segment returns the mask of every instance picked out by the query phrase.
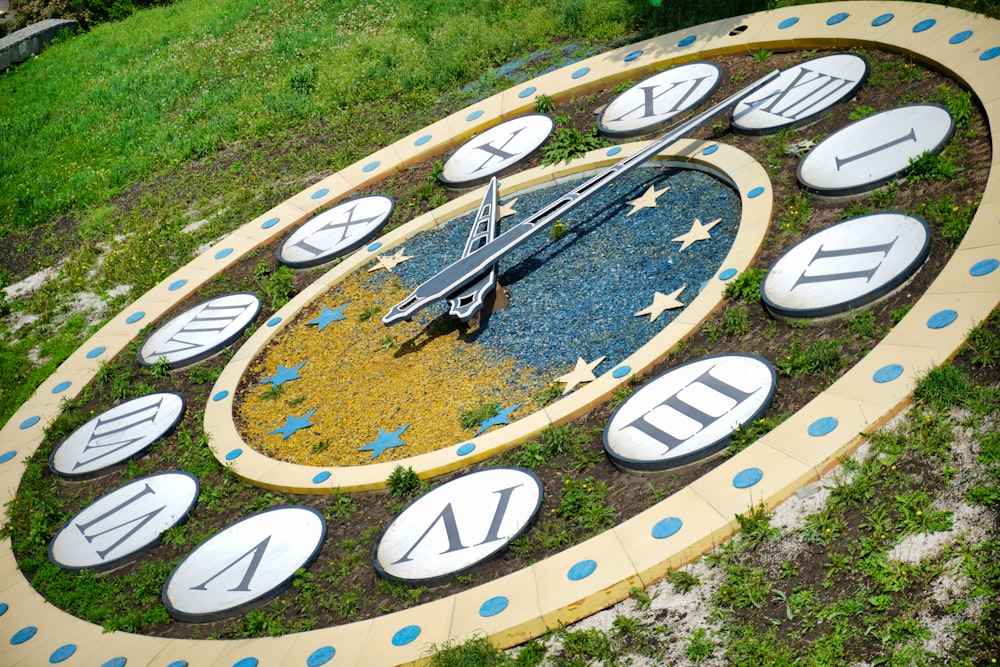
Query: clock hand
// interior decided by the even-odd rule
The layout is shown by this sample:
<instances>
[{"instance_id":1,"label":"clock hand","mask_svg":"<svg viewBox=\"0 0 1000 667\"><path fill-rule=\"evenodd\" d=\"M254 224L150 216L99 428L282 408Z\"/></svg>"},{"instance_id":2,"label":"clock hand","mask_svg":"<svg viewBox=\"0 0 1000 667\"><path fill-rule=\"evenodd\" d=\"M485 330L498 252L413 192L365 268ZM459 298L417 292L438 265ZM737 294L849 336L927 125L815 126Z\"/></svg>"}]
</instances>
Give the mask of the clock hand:
<instances>
[{"instance_id":1,"label":"clock hand","mask_svg":"<svg viewBox=\"0 0 1000 667\"><path fill-rule=\"evenodd\" d=\"M523 221L484 245L478 250L461 258L418 286L410 295L394 306L381 320L388 326L411 318L414 313L439 299L448 297L478 278L523 241L563 215L617 178L633 170L684 136L700 127L721 111L729 107L777 77L781 71L775 70L724 100L676 127L645 148L599 173L584 183L550 203Z\"/></svg>"},{"instance_id":2,"label":"clock hand","mask_svg":"<svg viewBox=\"0 0 1000 667\"><path fill-rule=\"evenodd\" d=\"M474 253L494 239L496 235L496 226L498 215L498 189L497 180L494 176L490 181L486 193L471 227L470 232L462 256L464 258ZM446 297L451 307L449 313L464 322L474 316L484 305L486 296L496 287L497 264L493 264L481 278L459 292Z\"/></svg>"}]
</instances>

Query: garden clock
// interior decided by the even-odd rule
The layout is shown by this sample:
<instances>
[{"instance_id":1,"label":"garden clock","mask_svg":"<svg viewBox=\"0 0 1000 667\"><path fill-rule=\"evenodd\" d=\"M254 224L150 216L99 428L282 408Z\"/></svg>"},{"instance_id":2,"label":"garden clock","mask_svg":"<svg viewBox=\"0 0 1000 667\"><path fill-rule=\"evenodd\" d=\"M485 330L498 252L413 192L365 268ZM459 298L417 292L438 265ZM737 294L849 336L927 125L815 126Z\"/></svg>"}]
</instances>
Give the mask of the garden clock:
<instances>
[{"instance_id":1,"label":"garden clock","mask_svg":"<svg viewBox=\"0 0 1000 667\"><path fill-rule=\"evenodd\" d=\"M8 544L0 611L0 632L8 637L0 653L11 662L84 658L92 664L402 664L418 659L428 645L485 631L499 644L512 644L603 608L705 550L734 529L731 517L757 502L774 505L857 445L856 434L878 425L906 401L919 370L948 358L964 339L965 331L995 308L1000 250L998 181L992 172L978 211L960 249L899 326L840 381L766 437L682 491L613 530L519 572L420 607L358 623L286 637L236 642L190 642L107 633L45 605L18 573ZM528 113L535 95L575 94L630 78L643 80L659 67L736 52L873 45L915 55L949 72L978 96L988 120L1000 116L1000 95L993 85L1000 41L997 22L945 7L904 3L841 2L788 8L725 20L657 37L568 66L474 105L376 153L285 202L216 245L116 317L58 369L4 428L0 470L12 494L27 456L40 444L44 424L58 413L60 400L77 392L91 379L100 361L114 356L139 332L210 277L259 245L292 232L315 208L338 203L402 166L435 154L502 120ZM703 261L708 275L679 284L651 284L642 304L622 306L634 323L658 323L654 346L568 356L554 381L572 392L552 406L520 418L513 403L503 405L497 420L512 417L510 426L484 422L483 432L420 455L412 462L426 476L457 469L520 441L550 422L580 415L660 357L716 307L725 283L751 263L771 217L772 194L765 170L736 149L712 142L684 140L672 147L654 169L636 171L626 199L617 201L616 218L643 218L677 196L699 190L686 176L724 179L733 193L732 214L700 210L667 240L629 248L660 248L663 264L730 236L720 256ZM454 237L448 248L459 255L483 192L482 187L360 248L266 323L221 375L204 412L217 457L243 478L280 490L315 493L341 487L367 490L383 483L414 426L384 421L361 454L375 463L318 467L279 461L247 447L233 424L232 411L241 381L258 350L293 325L318 336L360 316L358 295L416 273L428 239ZM766 132L752 117L768 107L790 117L821 98L839 101L867 72L830 69L825 61L799 70L785 88L748 97L748 108L734 108L733 121ZM571 191L570 171L607 168L642 147L625 145L594 152L571 169L548 168L502 176L496 216L525 206L543 182ZM893 161L885 157L923 140L921 126L938 123L907 117L899 135L882 132L878 141L828 150L832 166L818 164L802 187L817 192L828 174ZM515 276L501 263L498 284L511 288L514 306L493 312L479 339L502 326L526 287L573 253L565 238L531 251ZM912 264L889 257L896 247L920 248L918 238L836 248L845 262L859 262L854 273ZM257 384L290 385L321 364L317 358L287 358L254 376ZM293 443L322 416L319 404L271 425L271 441ZM218 561L217 574L259 567L268 546L251 538L229 563ZM404 357L429 349L426 340L437 334L434 315L414 337L386 342L385 352ZM821 242L803 251L812 282L847 283L821 263L831 248ZM569 225L569 234L594 240L593 254L609 253L599 230ZM168 337L183 348L201 335L188 322ZM648 86L635 108L640 116L656 105L658 90ZM495 353L501 377L524 371ZM900 229L924 230L919 220L899 220ZM212 582L195 572L190 589ZM936 131L942 143L952 128L945 122ZM369 218L392 208L382 201ZM294 317L311 303L310 319ZM570 291L565 298L587 299L587 295ZM190 320L205 323L207 316L196 312ZM439 225L466 214L466 221ZM320 302L329 293L341 301ZM893 171L870 179L892 179Z\"/></svg>"}]
</instances>

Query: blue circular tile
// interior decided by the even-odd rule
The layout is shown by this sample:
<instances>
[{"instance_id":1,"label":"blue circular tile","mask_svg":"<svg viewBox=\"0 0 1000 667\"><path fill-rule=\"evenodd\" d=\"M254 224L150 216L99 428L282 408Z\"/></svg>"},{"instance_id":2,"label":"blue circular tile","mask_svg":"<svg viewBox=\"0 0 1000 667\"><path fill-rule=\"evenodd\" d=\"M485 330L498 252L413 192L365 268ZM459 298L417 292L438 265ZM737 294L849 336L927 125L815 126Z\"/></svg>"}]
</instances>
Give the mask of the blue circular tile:
<instances>
[{"instance_id":1,"label":"blue circular tile","mask_svg":"<svg viewBox=\"0 0 1000 667\"><path fill-rule=\"evenodd\" d=\"M530 86L522 90L517 96L522 99L530 96L536 92L536 88L534 86Z\"/></svg>"},{"instance_id":2,"label":"blue circular tile","mask_svg":"<svg viewBox=\"0 0 1000 667\"><path fill-rule=\"evenodd\" d=\"M189 663L185 660L178 660L170 663L167 667L189 667Z\"/></svg>"},{"instance_id":3,"label":"blue circular tile","mask_svg":"<svg viewBox=\"0 0 1000 667\"><path fill-rule=\"evenodd\" d=\"M268 229L276 225L280 222L280 218L276 217L272 217L261 224L261 229ZM315 196L312 198L316 198Z\"/></svg>"},{"instance_id":4,"label":"blue circular tile","mask_svg":"<svg viewBox=\"0 0 1000 667\"><path fill-rule=\"evenodd\" d=\"M964 30L954 35L949 39L949 43L953 45L962 43L968 39L973 35L973 31L969 30Z\"/></svg>"},{"instance_id":5,"label":"blue circular tile","mask_svg":"<svg viewBox=\"0 0 1000 667\"><path fill-rule=\"evenodd\" d=\"M250 656L241 659L234 663L233 663L232 667L257 667L259 663L258 659L254 657Z\"/></svg>"},{"instance_id":6,"label":"blue circular tile","mask_svg":"<svg viewBox=\"0 0 1000 667\"><path fill-rule=\"evenodd\" d=\"M727 268L719 274L719 279L725 281L731 279L737 275L737 270L734 268Z\"/></svg>"},{"instance_id":7,"label":"blue circular tile","mask_svg":"<svg viewBox=\"0 0 1000 667\"><path fill-rule=\"evenodd\" d=\"M37 632L37 628L34 626L27 626L14 633L10 640L10 644L15 645L19 645L24 643L34 637Z\"/></svg>"},{"instance_id":8,"label":"blue circular tile","mask_svg":"<svg viewBox=\"0 0 1000 667\"><path fill-rule=\"evenodd\" d=\"M778 24L778 29L786 29L794 25L799 21L798 17L792 17L785 19Z\"/></svg>"},{"instance_id":9,"label":"blue circular tile","mask_svg":"<svg viewBox=\"0 0 1000 667\"><path fill-rule=\"evenodd\" d=\"M9 607L7 603L0 603L0 616L1 616L6 613Z\"/></svg>"},{"instance_id":10,"label":"blue circular tile","mask_svg":"<svg viewBox=\"0 0 1000 667\"><path fill-rule=\"evenodd\" d=\"M430 134L426 134L415 140L414 145L417 146L421 146L427 143L431 140L432 136Z\"/></svg>"},{"instance_id":11,"label":"blue circular tile","mask_svg":"<svg viewBox=\"0 0 1000 667\"><path fill-rule=\"evenodd\" d=\"M330 661L334 656L336 652L333 646L324 646L317 649L310 654L306 661L307 667L320 667Z\"/></svg>"},{"instance_id":12,"label":"blue circular tile","mask_svg":"<svg viewBox=\"0 0 1000 667\"><path fill-rule=\"evenodd\" d=\"M692 44L696 41L697 37L693 35L689 35L678 42L677 45L679 47L684 47L688 46Z\"/></svg>"},{"instance_id":13,"label":"blue circular tile","mask_svg":"<svg viewBox=\"0 0 1000 667\"><path fill-rule=\"evenodd\" d=\"M747 194L748 198L755 198L761 195L765 192L765 188L761 186L757 186L749 191Z\"/></svg>"},{"instance_id":14,"label":"blue circular tile","mask_svg":"<svg viewBox=\"0 0 1000 667\"><path fill-rule=\"evenodd\" d=\"M957 312L954 310L946 309L932 315L927 322L927 326L932 329L939 329L947 327L957 319Z\"/></svg>"},{"instance_id":15,"label":"blue circular tile","mask_svg":"<svg viewBox=\"0 0 1000 667\"><path fill-rule=\"evenodd\" d=\"M380 165L380 161L375 160L365 165L362 169L363 173L368 173L377 169Z\"/></svg>"},{"instance_id":16,"label":"blue circular tile","mask_svg":"<svg viewBox=\"0 0 1000 667\"><path fill-rule=\"evenodd\" d=\"M175 291L181 288L189 282L185 279L179 279L171 283L168 287L168 291Z\"/></svg>"},{"instance_id":17,"label":"blue circular tile","mask_svg":"<svg viewBox=\"0 0 1000 667\"><path fill-rule=\"evenodd\" d=\"M328 471L322 471L314 476L311 481L315 484L319 484L327 480L331 477L331 473Z\"/></svg>"},{"instance_id":18,"label":"blue circular tile","mask_svg":"<svg viewBox=\"0 0 1000 667\"><path fill-rule=\"evenodd\" d=\"M395 647L404 646L414 641L421 634L421 628L416 625L409 625L397 631L392 637L391 642Z\"/></svg>"},{"instance_id":19,"label":"blue circular tile","mask_svg":"<svg viewBox=\"0 0 1000 667\"><path fill-rule=\"evenodd\" d=\"M325 196L329 193L329 188L321 188L313 193L311 196L312 199L319 199Z\"/></svg>"},{"instance_id":20,"label":"blue circular tile","mask_svg":"<svg viewBox=\"0 0 1000 667\"><path fill-rule=\"evenodd\" d=\"M88 359L93 359L103 354L106 350L106 346L98 346L87 352L86 357Z\"/></svg>"},{"instance_id":21,"label":"blue circular tile","mask_svg":"<svg viewBox=\"0 0 1000 667\"><path fill-rule=\"evenodd\" d=\"M243 452L242 448L237 448L230 451L224 456L227 461L232 461L240 457Z\"/></svg>"},{"instance_id":22,"label":"blue circular tile","mask_svg":"<svg viewBox=\"0 0 1000 667\"><path fill-rule=\"evenodd\" d=\"M467 121L471 122L478 119L485 113L481 110L477 110L470 113L466 118Z\"/></svg>"},{"instance_id":23,"label":"blue circular tile","mask_svg":"<svg viewBox=\"0 0 1000 667\"><path fill-rule=\"evenodd\" d=\"M578 79L583 77L587 75L590 71L590 67L583 67L579 69L572 73L571 78L574 79Z\"/></svg>"},{"instance_id":24,"label":"blue circular tile","mask_svg":"<svg viewBox=\"0 0 1000 667\"><path fill-rule=\"evenodd\" d=\"M220 401L226 398L229 394L229 390L222 390L213 395L212 400L216 402Z\"/></svg>"},{"instance_id":25,"label":"blue circular tile","mask_svg":"<svg viewBox=\"0 0 1000 667\"><path fill-rule=\"evenodd\" d=\"M77 648L75 644L66 644L56 649L50 656L49 659L49 663L56 664L61 663L69 658L76 652Z\"/></svg>"},{"instance_id":26,"label":"blue circular tile","mask_svg":"<svg viewBox=\"0 0 1000 667\"><path fill-rule=\"evenodd\" d=\"M617 146L615 146L611 148L606 152L606 155L610 157L616 155L622 151L621 147Z\"/></svg>"},{"instance_id":27,"label":"blue circular tile","mask_svg":"<svg viewBox=\"0 0 1000 667\"><path fill-rule=\"evenodd\" d=\"M9 450L0 455L0 464L6 463L15 457L17 453L16 450Z\"/></svg>"},{"instance_id":28,"label":"blue circular tile","mask_svg":"<svg viewBox=\"0 0 1000 667\"><path fill-rule=\"evenodd\" d=\"M215 260L220 260L225 258L232 254L233 250L232 248L225 248L218 251L214 256Z\"/></svg>"},{"instance_id":29,"label":"blue circular tile","mask_svg":"<svg viewBox=\"0 0 1000 667\"><path fill-rule=\"evenodd\" d=\"M927 30L934 26L937 22L933 19L926 19L917 23L911 30L915 33L919 33Z\"/></svg>"},{"instance_id":30,"label":"blue circular tile","mask_svg":"<svg viewBox=\"0 0 1000 667\"><path fill-rule=\"evenodd\" d=\"M124 657L119 656L102 663L101 667L126 667L127 659Z\"/></svg>"},{"instance_id":31,"label":"blue circular tile","mask_svg":"<svg viewBox=\"0 0 1000 667\"><path fill-rule=\"evenodd\" d=\"M874 19L871 23L872 26L877 27L884 25L888 23L893 20L894 14L890 13L886 13L879 16Z\"/></svg>"},{"instance_id":32,"label":"blue circular tile","mask_svg":"<svg viewBox=\"0 0 1000 667\"><path fill-rule=\"evenodd\" d=\"M637 50L631 52L624 57L624 62L632 62L640 58L643 54L643 50Z\"/></svg>"},{"instance_id":33,"label":"blue circular tile","mask_svg":"<svg viewBox=\"0 0 1000 667\"><path fill-rule=\"evenodd\" d=\"M369 252L374 252L381 248L383 243L379 242L375 242L371 244L365 249Z\"/></svg>"},{"instance_id":34,"label":"blue circular tile","mask_svg":"<svg viewBox=\"0 0 1000 667\"><path fill-rule=\"evenodd\" d=\"M572 581L578 581L588 577L596 570L597 566L596 560L586 559L574 564L567 572L567 578Z\"/></svg>"},{"instance_id":35,"label":"blue circular tile","mask_svg":"<svg viewBox=\"0 0 1000 667\"><path fill-rule=\"evenodd\" d=\"M827 416L816 420L810 424L807 430L808 434L813 437L819 437L827 435L836 429L839 423L835 417Z\"/></svg>"},{"instance_id":36,"label":"blue circular tile","mask_svg":"<svg viewBox=\"0 0 1000 667\"><path fill-rule=\"evenodd\" d=\"M703 155L709 155L713 154L718 151L719 147L718 144L713 144L713 145L706 147L702 152Z\"/></svg>"},{"instance_id":37,"label":"blue circular tile","mask_svg":"<svg viewBox=\"0 0 1000 667\"><path fill-rule=\"evenodd\" d=\"M128 316L125 320L127 324L133 324L139 321L145 317L144 311L138 311Z\"/></svg>"},{"instance_id":38,"label":"blue circular tile","mask_svg":"<svg viewBox=\"0 0 1000 667\"><path fill-rule=\"evenodd\" d=\"M508 606L509 602L508 598L504 596L497 596L485 601L481 606L479 610L479 616L486 618L495 616L505 611Z\"/></svg>"},{"instance_id":39,"label":"blue circular tile","mask_svg":"<svg viewBox=\"0 0 1000 667\"><path fill-rule=\"evenodd\" d=\"M890 382L900 377L904 370L902 366L898 364L889 364L877 370L872 377L873 381L877 383L885 383Z\"/></svg>"},{"instance_id":40,"label":"blue circular tile","mask_svg":"<svg viewBox=\"0 0 1000 667\"><path fill-rule=\"evenodd\" d=\"M52 394L56 394L61 393L65 391L73 384L69 381L63 381L54 386L51 391Z\"/></svg>"},{"instance_id":41,"label":"blue circular tile","mask_svg":"<svg viewBox=\"0 0 1000 667\"><path fill-rule=\"evenodd\" d=\"M612 371L612 378L619 379L625 377L631 373L632 371L631 367L627 365L623 365L616 368Z\"/></svg>"},{"instance_id":42,"label":"blue circular tile","mask_svg":"<svg viewBox=\"0 0 1000 667\"><path fill-rule=\"evenodd\" d=\"M848 18L849 14L845 12L840 12L827 19L826 23L831 26L838 24L842 22L847 18Z\"/></svg>"},{"instance_id":43,"label":"blue circular tile","mask_svg":"<svg viewBox=\"0 0 1000 667\"><path fill-rule=\"evenodd\" d=\"M458 456L465 456L469 454L475 450L476 446L474 443L465 443L458 448L456 452Z\"/></svg>"},{"instance_id":44,"label":"blue circular tile","mask_svg":"<svg viewBox=\"0 0 1000 667\"><path fill-rule=\"evenodd\" d=\"M744 470L736 474L732 481L733 486L739 489L743 489L751 487L760 481L763 476L763 472L758 468L752 467Z\"/></svg>"},{"instance_id":45,"label":"blue circular tile","mask_svg":"<svg viewBox=\"0 0 1000 667\"><path fill-rule=\"evenodd\" d=\"M984 61L990 60L1000 55L1000 46L996 46L998 47L993 47L985 51L979 56L979 60Z\"/></svg>"},{"instance_id":46,"label":"blue circular tile","mask_svg":"<svg viewBox=\"0 0 1000 667\"><path fill-rule=\"evenodd\" d=\"M266 326L273 327L280 323L283 319L279 316L275 316L266 321Z\"/></svg>"},{"instance_id":47,"label":"blue circular tile","mask_svg":"<svg viewBox=\"0 0 1000 667\"><path fill-rule=\"evenodd\" d=\"M651 530L652 537L658 539L665 539L677 533L682 526L682 520L676 517L672 517L658 521Z\"/></svg>"},{"instance_id":48,"label":"blue circular tile","mask_svg":"<svg viewBox=\"0 0 1000 667\"><path fill-rule=\"evenodd\" d=\"M35 415L28 418L21 422L19 427L21 430L25 430L37 424L40 420L39 416Z\"/></svg>"},{"instance_id":49,"label":"blue circular tile","mask_svg":"<svg viewBox=\"0 0 1000 667\"><path fill-rule=\"evenodd\" d=\"M996 270L1000 265L1000 261L994 258L989 258L991 259L982 260L973 265L970 269L969 274L975 277L981 277L989 274Z\"/></svg>"}]
</instances>

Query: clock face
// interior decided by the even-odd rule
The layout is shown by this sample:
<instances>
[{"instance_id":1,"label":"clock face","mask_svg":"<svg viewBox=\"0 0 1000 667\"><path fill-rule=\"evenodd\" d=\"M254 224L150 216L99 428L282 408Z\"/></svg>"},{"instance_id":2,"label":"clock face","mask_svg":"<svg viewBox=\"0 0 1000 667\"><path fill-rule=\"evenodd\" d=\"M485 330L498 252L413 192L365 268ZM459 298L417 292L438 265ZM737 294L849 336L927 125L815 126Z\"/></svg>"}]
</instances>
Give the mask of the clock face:
<instances>
[{"instance_id":1,"label":"clock face","mask_svg":"<svg viewBox=\"0 0 1000 667\"><path fill-rule=\"evenodd\" d=\"M562 393L578 385L559 380L573 370L579 358L591 363L594 376L609 373L665 328L719 271L735 240L742 215L739 194L716 174L653 164L617 180L612 188L559 219L559 234L537 234L503 261L498 280L509 304L466 326L447 315L445 302L419 312L413 320L387 329L380 317L421 282L458 257L474 217L467 213L407 239L377 260L349 273L302 310L249 365L234 412L245 442L275 459L316 466L345 466L400 460L462 442L491 428L488 415L462 426L462 414L487 404L504 413L504 424L528 416L542 407L538 397L553 385ZM506 229L576 186L587 176L577 174L556 185L512 193L500 199L507 216L499 224ZM280 386L297 403L293 411L286 400L274 400L271 378L280 367L296 367L298 377ZM670 307L651 316L642 314L657 294L676 294ZM308 413L310 425L290 433L281 429L287 419ZM368 446L382 434L402 430L389 444Z\"/></svg>"},{"instance_id":2,"label":"clock face","mask_svg":"<svg viewBox=\"0 0 1000 667\"><path fill-rule=\"evenodd\" d=\"M915 304L907 317L851 371L839 390L818 395L811 405L773 431L762 446L753 445L715 468L694 484L612 531L606 532L565 553L548 558L525 570L462 592L452 598L348 626L328 628L304 635L264 640L268 647L259 649L319 666L337 655L373 656L393 664L419 659L429 644L467 637L485 628L500 644L523 640L527 626L534 632L544 631L543 617L552 622L570 622L628 594L631 585L657 579L710 544L730 534L729 517L746 510L747 498L773 504L806 482L857 444L856 433L870 429L905 400L919 371L950 356L963 340L965 329L952 324L960 320L970 322L983 318L996 303L995 273L1000 265L996 256L995 210L997 193L991 184L982 193L984 214L977 215L967 236L968 242L946 266L934 266L953 283L937 284ZM375 318L374 306L391 305L391 284L399 280L402 291L440 266L438 257L424 267L419 263L443 246L445 251L457 253L468 226L462 216L478 203L472 197L440 211L441 217L416 229L397 230L343 261L343 266L301 294L302 298L268 320L256 336L266 344L240 351L219 378L206 405L206 429L221 429L220 413L232 422L233 408L243 409L269 390L287 406L266 420L250 410L241 419L246 430L253 419L260 419L255 437L287 454L302 439L311 455L343 450L368 461L384 458L390 466L396 462L391 458L415 442L422 423L414 417L404 423L393 419L411 403L421 403L424 384L416 380L397 384L391 373L376 382L357 377L370 401L377 387L405 384L405 399L394 404L371 401L383 406L381 418L370 422L377 432L359 436L349 445L336 448L322 439L304 440L333 404L347 403L345 386L349 377L336 361L358 368L382 366L376 354L398 359L409 356L429 363L432 343L446 338L452 346L465 345L476 351L460 361L460 369L438 369L431 375L435 382L446 385L451 375L473 367L480 385L491 368L501 367L500 382L514 377L522 387L528 384L525 375L538 376L538 386L560 385L573 390L581 377L589 380L587 368L599 358L588 356L596 352L573 353L583 346L583 335L575 335L579 320L562 327L572 344L562 343L560 367L539 370L517 355L532 344L555 344L560 337L531 329L548 316L571 312L570 303L590 303L600 312L601 298L583 288L565 289L559 284L548 286L558 299L559 308L546 309L509 327L521 343L510 352L501 347L487 351L488 336L506 317L515 320L519 301L535 303L518 295L528 294L545 269L551 268L555 276L562 266L567 273L586 271L573 262L577 244L581 252L603 230L587 228L588 221L566 221L566 237L525 250L516 267L502 267L500 282L510 293L511 305L492 314L490 322L476 324L465 330L440 326L441 315L430 312L407 333L393 328L374 341L374 349L364 348L365 339L356 345L372 354L301 354L308 346L292 340L297 334L304 337L338 333L337 327L350 321L355 328ZM989 117L997 114L995 93L991 92L995 74L989 62L1000 55L1000 46L983 39L996 34L995 23L960 13L948 15L949 22L963 16L972 28L942 36L937 33L924 34L936 22L927 15L938 11L921 5L916 10L901 2L891 13L871 14L869 6L843 5L851 11L834 13L829 7L791 8L758 14L747 24L741 19L703 31L701 27L667 35L637 47L629 47L539 79L533 83L541 90L578 92L575 82L592 74L596 82L608 77L620 80L623 72L634 65L651 68L653 52L676 54L675 59L698 56L702 45L738 53L775 44L828 44L833 30L846 44L855 39L864 44L883 43L895 51L924 52L929 60L941 64L978 92ZM311 561L316 544L323 542L324 522L314 515L307 517L309 538L298 545L303 551L284 560L278 568L263 568L272 536L285 545L297 541L284 521L254 521L253 532L234 541L212 542L194 559L208 562L199 570L186 569L174 612L180 617L210 617L243 608L259 597L253 581L258 573L281 586L289 580L290 573ZM637 343L630 343L620 351L613 348L623 328L619 320L624 318L631 326L662 321L664 329L653 338L682 325L686 333L701 323L719 301L720 285L739 273L726 260L738 257L748 267L759 247L759 236L753 244L739 236L756 219L750 210L772 196L769 183L748 184L740 170L716 169L742 203L736 235L721 261L716 255L704 260L708 278L697 285L684 284L684 290L667 292L672 287L647 284L647 299L620 311L625 314L603 328L610 351L593 369L600 377L587 386L595 386L609 378L626 382L631 369L629 365L644 348L627 356ZM182 278L154 291L112 322L64 366L3 430L12 449L0 455L0 464L15 466L41 442L41 425L55 414L54 401L76 383L93 376L95 360L111 358L154 314L165 312L185 294L183 290L164 308L165 294L186 281ZM307 487L277 459L240 447L233 427L211 443L216 453L240 477L287 491L300 492ZM720 240L726 223L692 209L698 222L672 236L677 230L662 232L660 237L640 244L619 244L592 250L604 260L659 249L663 254L646 262L683 257L710 239ZM549 410L536 410L522 418L517 411L529 398L491 394L471 399L481 403L495 395L501 413L480 423L485 432L481 437L469 434L476 428L459 430L461 437L444 446L452 468L462 465L462 457L488 450L486 442L506 417L512 419L514 429L522 419L536 430L548 419ZM235 252L247 252L291 228L292 224L276 223L298 216L303 208L290 205L258 219L202 256L195 267L209 275ZM639 172L627 195L635 199L613 198L603 208L629 221L653 212L631 203L667 187L683 189L679 181L688 174L666 163ZM231 654L234 650L255 652L255 642L227 648L199 648L205 644L152 639L135 648L123 647L131 664L172 656L197 663L204 654L234 663L245 656ZM43 605L16 574L9 590L18 590L18 603L30 611L24 618L39 619L48 614L57 614L48 627L72 627L76 636L104 647L98 627L75 622ZM16 661L29 661L65 641L31 625L13 635L10 650ZM383 176L398 165L380 153L336 177L351 188L367 174ZM319 374L342 380L322 394L300 398L295 387L314 368ZM214 599L206 606L199 600L189 600L190 592L225 582L228 591L248 594L227 604ZM685 159L701 164L729 148L694 141L678 148ZM167 332L163 342L192 345L188 335L204 318L199 310ZM448 140L437 137L426 139L439 130L430 128L416 139L406 138L393 148L392 156L409 155L410 145L443 147ZM845 153L835 144L830 144L834 162L852 157L863 159L865 151L880 151L889 135L871 146L849 146L861 152ZM351 194L330 182L312 192L303 193L301 199L323 199L317 193L334 191L324 203L332 203ZM518 207L533 183L504 190L501 202ZM300 465L315 484L310 492L318 490L317 486L332 478L328 469ZM586 410L589 404L569 394L564 418ZM1 600L4 622L18 622L22 608ZM503 491L514 485L502 483L495 490L491 511L495 513L504 499ZM451 120L470 122L483 116L480 109L462 111ZM607 295L630 294L611 276ZM447 517L438 521L449 549L453 546ZM415 544L439 540L442 535L418 532ZM804 260L807 267L820 254L832 251L823 244ZM669 323L670 305L676 300L686 307ZM476 525L487 538L493 535L493 523L478 521ZM861 254L857 246L832 249L850 256ZM17 647L39 634L40 639L26 647L31 659ZM807 273L803 268L798 277L831 276L831 272ZM686 303L687 291L699 288L702 295ZM125 664L127 658L108 655L109 664ZM443 510L428 514L431 523L445 515ZM465 535L468 525L459 525L456 512L457 535ZM572 245L558 242L574 234L579 236ZM228 537L248 526L236 522ZM607 277L591 268L591 281ZM148 355L147 365L154 365L161 355ZM731 382L746 394L753 388ZM609 217L603 224L611 229L616 223ZM426 403L440 411L436 398ZM696 402L693 398L684 404L693 410ZM699 309L698 300L714 304ZM392 563L405 562L408 551ZM763 225L771 220L769 204ZM439 220L451 221L434 230ZM647 410L632 420L646 419ZM243 372L252 364L258 364L248 374ZM448 239L448 243L434 243L433 239ZM379 469L383 481L389 470ZM483 125L498 120L487 116ZM335 346L332 335L324 343ZM625 233L619 226L616 241ZM932 38L942 44L931 48ZM359 462L348 468L365 468ZM20 466L9 477L20 475ZM608 383L606 393L617 385ZM950 24L942 20L941 30ZM881 241L883 247L894 241ZM48 643L36 649L39 641Z\"/></svg>"}]
</instances>

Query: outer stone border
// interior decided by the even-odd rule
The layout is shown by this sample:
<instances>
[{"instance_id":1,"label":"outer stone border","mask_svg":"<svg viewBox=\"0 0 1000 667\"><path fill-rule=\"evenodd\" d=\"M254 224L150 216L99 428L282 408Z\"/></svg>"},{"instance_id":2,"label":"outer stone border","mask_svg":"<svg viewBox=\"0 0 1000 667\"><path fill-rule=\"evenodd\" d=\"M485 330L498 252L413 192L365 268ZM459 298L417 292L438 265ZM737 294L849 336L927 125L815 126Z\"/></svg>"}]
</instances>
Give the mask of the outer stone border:
<instances>
[{"instance_id":1,"label":"outer stone border","mask_svg":"<svg viewBox=\"0 0 1000 667\"><path fill-rule=\"evenodd\" d=\"M378 618L276 638L230 641L193 641L104 632L45 603L18 571L8 540L0 548L0 635L12 640L0 643L0 662L26 665L63 651L91 664L165 665L178 662L229 667L235 664L402 665L422 660L430 646L485 633L497 646L510 646L586 616L627 597L631 586L650 584L729 537L738 528L733 516L760 502L772 508L861 444L860 432L878 428L908 404L915 382L924 371L954 355L971 327L983 320L1000 302L996 270L1000 247L1000 149L994 130L991 169L980 206L958 250L901 323L841 379L772 432L686 488L618 527L531 567L447 598ZM307 218L313 209L459 143L478 130L531 108L535 90L550 95L579 95L695 57L760 50L878 47L916 57L949 74L977 95L988 122L1000 122L1000 92L995 83L1000 53L1000 22L939 5L867 1L790 7L722 20L649 39L575 63L466 108L334 174L251 221L168 278L115 317L58 368L0 430L0 502L14 495L28 457L41 443L44 427L59 414L61 398L77 396L105 360L113 358L137 335L143 319L155 320L228 265ZM935 24L920 33L912 29L931 19ZM971 36L956 43L948 38L970 32ZM218 391L208 405L226 400ZM188 281L172 292L167 288L181 280ZM830 17L847 15L831 26Z\"/></svg>"}]
</instances>

